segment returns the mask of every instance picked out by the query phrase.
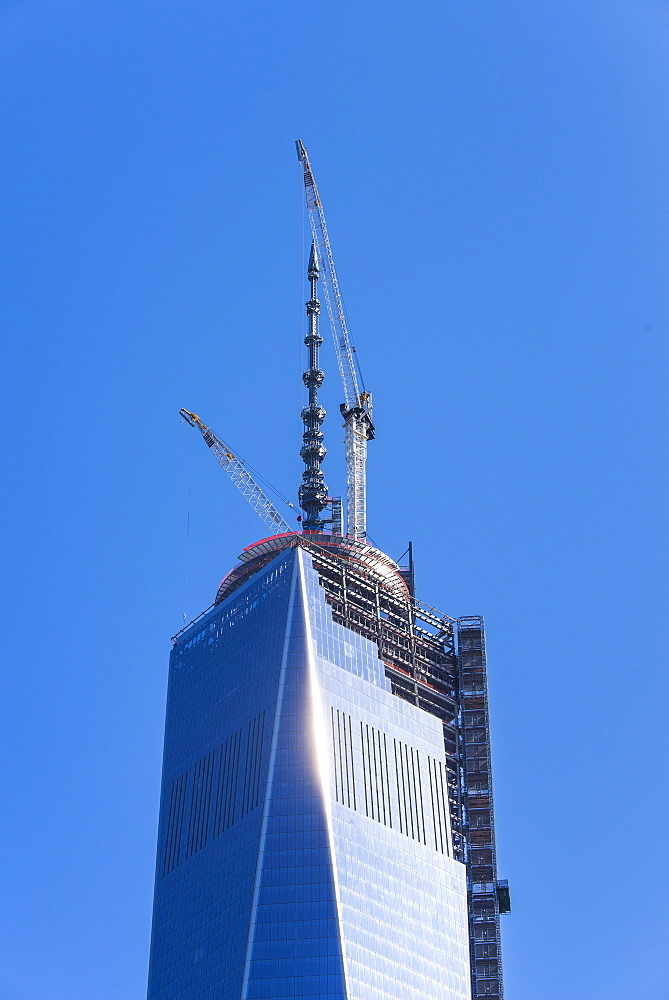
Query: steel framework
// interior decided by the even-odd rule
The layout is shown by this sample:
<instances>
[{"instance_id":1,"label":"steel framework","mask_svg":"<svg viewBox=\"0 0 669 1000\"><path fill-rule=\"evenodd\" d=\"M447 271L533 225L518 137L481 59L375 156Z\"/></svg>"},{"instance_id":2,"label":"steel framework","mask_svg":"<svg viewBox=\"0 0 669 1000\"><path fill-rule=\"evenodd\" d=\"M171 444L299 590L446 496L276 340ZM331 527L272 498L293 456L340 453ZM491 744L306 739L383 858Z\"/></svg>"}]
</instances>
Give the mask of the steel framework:
<instances>
[{"instance_id":1,"label":"steel framework","mask_svg":"<svg viewBox=\"0 0 669 1000\"><path fill-rule=\"evenodd\" d=\"M262 520L266 524L276 533L286 533L294 530L285 520L263 491L240 458L195 414L182 408L179 412L181 417L192 426L198 429L218 462L240 492Z\"/></svg>"}]
</instances>

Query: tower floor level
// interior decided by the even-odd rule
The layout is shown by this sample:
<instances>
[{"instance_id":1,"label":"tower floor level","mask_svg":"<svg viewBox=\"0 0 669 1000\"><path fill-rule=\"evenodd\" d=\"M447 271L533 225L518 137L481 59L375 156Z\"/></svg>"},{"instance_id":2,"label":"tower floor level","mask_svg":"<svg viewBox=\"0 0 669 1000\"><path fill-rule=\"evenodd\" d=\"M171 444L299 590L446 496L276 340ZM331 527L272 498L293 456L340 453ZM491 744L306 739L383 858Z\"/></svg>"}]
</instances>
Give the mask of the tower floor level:
<instances>
[{"instance_id":1,"label":"tower floor level","mask_svg":"<svg viewBox=\"0 0 669 1000\"><path fill-rule=\"evenodd\" d=\"M305 998L332 1000L461 1000L502 996L499 931L500 899L506 910L506 888L496 878L483 630L481 618L453 619L416 600L410 591L412 577L387 556L358 539L316 532L278 534L248 547L220 586L215 605L175 637L170 666L148 1000L259 1000Z\"/></svg>"}]
</instances>

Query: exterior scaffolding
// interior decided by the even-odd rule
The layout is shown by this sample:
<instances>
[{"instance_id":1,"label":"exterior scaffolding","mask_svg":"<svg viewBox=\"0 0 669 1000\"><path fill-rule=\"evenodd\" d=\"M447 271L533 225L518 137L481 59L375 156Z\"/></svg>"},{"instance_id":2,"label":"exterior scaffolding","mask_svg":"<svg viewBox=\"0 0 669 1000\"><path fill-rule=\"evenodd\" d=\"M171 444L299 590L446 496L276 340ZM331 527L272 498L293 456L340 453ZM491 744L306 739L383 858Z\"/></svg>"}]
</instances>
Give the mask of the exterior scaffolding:
<instances>
[{"instance_id":1,"label":"exterior scaffolding","mask_svg":"<svg viewBox=\"0 0 669 1000\"><path fill-rule=\"evenodd\" d=\"M504 998L501 959L500 913L510 911L508 883L498 881L495 842L484 623L482 617L464 617L458 619L456 627L458 660L462 775L463 779L463 823L467 832L466 848L472 989L473 998L483 997Z\"/></svg>"}]
</instances>

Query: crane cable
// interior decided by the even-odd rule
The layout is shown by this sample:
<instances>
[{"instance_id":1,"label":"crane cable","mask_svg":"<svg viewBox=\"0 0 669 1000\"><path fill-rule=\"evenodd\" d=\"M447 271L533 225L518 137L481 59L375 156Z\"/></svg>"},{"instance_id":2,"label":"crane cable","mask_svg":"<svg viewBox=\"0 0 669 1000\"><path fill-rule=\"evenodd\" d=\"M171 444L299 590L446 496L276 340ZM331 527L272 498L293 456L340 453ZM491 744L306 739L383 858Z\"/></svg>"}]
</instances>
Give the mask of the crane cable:
<instances>
[{"instance_id":1,"label":"crane cable","mask_svg":"<svg viewBox=\"0 0 669 1000\"><path fill-rule=\"evenodd\" d=\"M258 480L262 482L265 486L291 508L295 510L295 505L276 487L264 476L240 455L237 451L233 451L228 445L215 435L218 441L226 450L236 460ZM184 423L183 416L181 422ZM215 432L209 431L213 434Z\"/></svg>"},{"instance_id":2,"label":"crane cable","mask_svg":"<svg viewBox=\"0 0 669 1000\"><path fill-rule=\"evenodd\" d=\"M184 594L183 622L187 622L187 601L188 585L189 563L189 540L190 528L191 506L192 480L192 436L189 443L188 480L187 515L186 524L185 561Z\"/></svg>"}]
</instances>

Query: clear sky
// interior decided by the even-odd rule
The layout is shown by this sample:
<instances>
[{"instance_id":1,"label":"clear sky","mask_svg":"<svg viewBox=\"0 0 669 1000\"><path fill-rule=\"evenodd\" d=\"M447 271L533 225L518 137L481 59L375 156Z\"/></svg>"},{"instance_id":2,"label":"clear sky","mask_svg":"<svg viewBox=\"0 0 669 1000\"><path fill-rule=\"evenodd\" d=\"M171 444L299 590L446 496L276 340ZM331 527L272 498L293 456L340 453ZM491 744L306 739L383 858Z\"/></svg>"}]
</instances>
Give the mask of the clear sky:
<instances>
[{"instance_id":1,"label":"clear sky","mask_svg":"<svg viewBox=\"0 0 669 1000\"><path fill-rule=\"evenodd\" d=\"M293 141L306 142L321 190L353 336L374 401L378 434L369 455L369 528L377 544L396 557L414 541L419 596L452 615L485 614L488 634L500 877L510 878L513 912L502 919L508 1000L667 1000L666 660L660 585L667 545L660 503L666 484L667 293L669 5L665 0L473 0L310 3L299 0L4 0L0 3L2 308L6 370L4 421L5 664L2 694L2 905L0 909L0 1000L136 1000L145 992L169 636L212 601L218 581L263 528L177 410L191 408L291 497L299 483L306 253L302 186ZM344 489L340 396L331 346L325 341L326 479L333 493Z\"/></svg>"}]
</instances>

